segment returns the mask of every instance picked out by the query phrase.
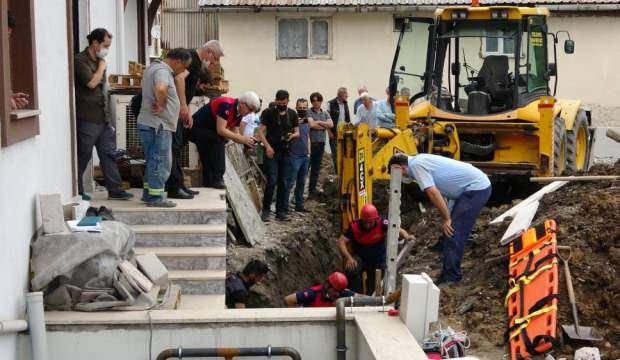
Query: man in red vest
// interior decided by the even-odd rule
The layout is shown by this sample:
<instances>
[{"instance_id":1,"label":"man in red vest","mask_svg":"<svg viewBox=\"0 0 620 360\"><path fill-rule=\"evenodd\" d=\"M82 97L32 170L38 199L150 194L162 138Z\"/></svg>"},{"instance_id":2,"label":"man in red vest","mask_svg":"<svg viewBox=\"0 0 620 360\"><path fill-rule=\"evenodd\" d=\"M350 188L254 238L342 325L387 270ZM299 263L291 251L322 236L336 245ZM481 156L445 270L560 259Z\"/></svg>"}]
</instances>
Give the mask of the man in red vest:
<instances>
[{"instance_id":1,"label":"man in red vest","mask_svg":"<svg viewBox=\"0 0 620 360\"><path fill-rule=\"evenodd\" d=\"M367 275L365 287L367 295L371 295L375 289L375 274L377 269L385 270L386 266L386 240L388 225L388 220L380 217L375 205L367 204L362 207L360 219L353 221L350 226L340 238L338 245L341 252L346 262L345 263L346 274L352 289L357 293L364 293L364 284L362 280L362 275L365 271ZM399 238L413 241L414 237L401 228L399 231ZM350 243L352 251L349 250L348 243Z\"/></svg>"},{"instance_id":2,"label":"man in red vest","mask_svg":"<svg viewBox=\"0 0 620 360\"><path fill-rule=\"evenodd\" d=\"M347 284L348 282L346 276L340 272L333 272L323 284L316 285L291 294L285 297L284 300L285 304L289 307L295 307L299 306L306 307L332 307L335 305L335 301L343 297L350 297L355 295L351 290L347 289Z\"/></svg>"},{"instance_id":3,"label":"man in red vest","mask_svg":"<svg viewBox=\"0 0 620 360\"><path fill-rule=\"evenodd\" d=\"M245 136L239 132L238 128L242 117L252 112L260 110L260 99L256 93L248 91L237 99L230 97L220 97L213 99L196 112L193 116L193 127L187 131L188 140L196 144L201 160L203 176L203 186L221 189L225 188L223 177L225 170L225 143L230 140L253 148L256 139L251 136Z\"/></svg>"}]
</instances>

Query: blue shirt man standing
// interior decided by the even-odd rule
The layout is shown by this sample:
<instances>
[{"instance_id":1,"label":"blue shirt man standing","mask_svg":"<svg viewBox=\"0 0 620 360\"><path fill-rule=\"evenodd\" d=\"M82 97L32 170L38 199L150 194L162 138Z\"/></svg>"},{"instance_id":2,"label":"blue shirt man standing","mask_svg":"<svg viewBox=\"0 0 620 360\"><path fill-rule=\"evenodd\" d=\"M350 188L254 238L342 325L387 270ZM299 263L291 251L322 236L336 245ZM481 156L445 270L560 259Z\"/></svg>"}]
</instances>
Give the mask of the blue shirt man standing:
<instances>
[{"instance_id":1,"label":"blue shirt man standing","mask_svg":"<svg viewBox=\"0 0 620 360\"><path fill-rule=\"evenodd\" d=\"M461 264L465 244L480 212L487 202L491 194L491 184L487 176L480 170L469 164L441 156L430 154L420 154L413 156L407 156L403 154L396 154L389 161L389 169L394 165L398 165L403 172L404 177L414 178L420 187L439 211L442 217L442 228L443 236L441 240L443 255L443 268L439 283L450 283L457 282L462 279ZM444 197L450 200L452 206L450 208Z\"/></svg>"},{"instance_id":2,"label":"blue shirt man standing","mask_svg":"<svg viewBox=\"0 0 620 360\"><path fill-rule=\"evenodd\" d=\"M295 184L294 196L295 206L295 211L300 212L305 212L303 194L309 167L310 145L310 130L307 117L308 103L307 99L299 98L296 103L296 109L299 120L298 129L299 127L299 137L292 139L290 148L292 160L292 171L289 180L288 188L291 189L294 182ZM287 205L290 203L287 199Z\"/></svg>"}]
</instances>

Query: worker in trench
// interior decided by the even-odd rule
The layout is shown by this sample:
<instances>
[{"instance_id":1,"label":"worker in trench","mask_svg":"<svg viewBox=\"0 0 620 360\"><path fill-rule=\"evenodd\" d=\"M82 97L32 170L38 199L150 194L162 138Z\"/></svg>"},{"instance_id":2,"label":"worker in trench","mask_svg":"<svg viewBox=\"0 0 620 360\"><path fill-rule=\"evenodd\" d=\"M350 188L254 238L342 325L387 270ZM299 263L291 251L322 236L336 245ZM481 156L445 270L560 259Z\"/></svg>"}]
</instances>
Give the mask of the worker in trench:
<instances>
[{"instance_id":1,"label":"worker in trench","mask_svg":"<svg viewBox=\"0 0 620 360\"><path fill-rule=\"evenodd\" d=\"M386 239L388 227L388 220L379 216L377 208L371 204L367 204L362 207L359 219L352 222L349 227L339 239L338 244L339 249L345 260L345 271L351 288L354 292L368 295L372 295L375 289L376 274L376 270L380 269L384 272L386 265L387 250L386 245ZM414 236L401 228L399 231L399 238L406 240L414 240ZM366 272L366 280L364 284L363 280L363 273ZM347 247L350 242L352 251Z\"/></svg>"},{"instance_id":2,"label":"worker in trench","mask_svg":"<svg viewBox=\"0 0 620 360\"><path fill-rule=\"evenodd\" d=\"M269 271L268 265L259 260L251 260L245 267L243 271L241 272L229 275L226 279L225 286L225 300L227 308L234 309L245 308L248 295L251 287L261 282Z\"/></svg>"},{"instance_id":3,"label":"worker in trench","mask_svg":"<svg viewBox=\"0 0 620 360\"><path fill-rule=\"evenodd\" d=\"M347 278L342 272L334 272L328 276L328 277L324 283L307 288L293 293L285 297L284 300L285 304L289 307L296 307L300 306L305 307L333 307L338 299L344 297L350 297L356 295L354 292L347 288L348 282Z\"/></svg>"},{"instance_id":4,"label":"worker in trench","mask_svg":"<svg viewBox=\"0 0 620 360\"><path fill-rule=\"evenodd\" d=\"M492 189L488 177L480 170L470 164L445 157L431 154L421 154L410 156L403 154L395 154L389 161L388 169L392 169L392 165L398 165L402 171L404 180L413 178L438 210L442 218L442 235L436 249L443 252L443 266L441 275L437 283L456 283L462 279L461 264L465 245L478 216L490 197ZM444 197L450 201L447 203Z\"/></svg>"}]
</instances>

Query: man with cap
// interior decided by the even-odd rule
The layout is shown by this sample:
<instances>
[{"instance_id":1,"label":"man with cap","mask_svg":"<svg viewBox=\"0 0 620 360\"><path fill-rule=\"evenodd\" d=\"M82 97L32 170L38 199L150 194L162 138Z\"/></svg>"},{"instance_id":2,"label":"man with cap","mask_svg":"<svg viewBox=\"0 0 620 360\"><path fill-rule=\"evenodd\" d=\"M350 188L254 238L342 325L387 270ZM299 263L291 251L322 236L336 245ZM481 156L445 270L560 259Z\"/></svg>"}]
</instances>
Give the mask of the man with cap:
<instances>
[{"instance_id":1,"label":"man with cap","mask_svg":"<svg viewBox=\"0 0 620 360\"><path fill-rule=\"evenodd\" d=\"M337 299L344 297L350 297L355 295L353 291L347 289L348 279L342 272L332 272L323 284L316 285L291 294L285 297L284 300L285 304L289 307L296 307L300 306L305 307L333 307Z\"/></svg>"},{"instance_id":2,"label":"man with cap","mask_svg":"<svg viewBox=\"0 0 620 360\"><path fill-rule=\"evenodd\" d=\"M352 222L349 227L340 238L338 244L340 251L344 258L347 277L353 291L370 295L375 291L375 274L377 269L385 270L386 266L386 258L387 254L386 243L387 232L389 223L387 219L380 217L375 205L367 204L362 207L359 219ZM399 231L399 238L407 240L412 240L415 238L402 228ZM362 275L364 271L367 275L367 280L365 285L362 280ZM352 251L349 250L350 243Z\"/></svg>"},{"instance_id":3,"label":"man with cap","mask_svg":"<svg viewBox=\"0 0 620 360\"><path fill-rule=\"evenodd\" d=\"M238 128L244 115L260 110L260 99L256 93L249 91L241 95L238 99L224 96L213 99L196 112L193 116L193 127L187 131L188 140L196 144L201 160L203 176L203 186L221 189L225 189L223 178L225 170L225 143L229 140L253 148L256 140L253 136L247 136L240 133Z\"/></svg>"}]
</instances>

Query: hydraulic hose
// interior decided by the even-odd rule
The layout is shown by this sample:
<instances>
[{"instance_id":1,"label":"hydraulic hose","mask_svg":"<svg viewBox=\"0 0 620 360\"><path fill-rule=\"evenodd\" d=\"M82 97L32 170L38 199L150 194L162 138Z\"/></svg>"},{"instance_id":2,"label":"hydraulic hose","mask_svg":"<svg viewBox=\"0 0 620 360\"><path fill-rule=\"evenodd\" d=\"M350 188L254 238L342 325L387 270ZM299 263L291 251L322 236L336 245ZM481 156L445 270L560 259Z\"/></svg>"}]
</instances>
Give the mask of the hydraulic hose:
<instances>
[{"instance_id":1,"label":"hydraulic hose","mask_svg":"<svg viewBox=\"0 0 620 360\"><path fill-rule=\"evenodd\" d=\"M228 360L237 357L279 356L287 356L294 360L300 360L302 359L298 351L291 347L269 347L251 348L191 348L185 349L180 347L178 348L171 348L163 350L156 358L158 360L164 360L172 358L186 358L209 357L222 357Z\"/></svg>"},{"instance_id":2,"label":"hydraulic hose","mask_svg":"<svg viewBox=\"0 0 620 360\"><path fill-rule=\"evenodd\" d=\"M337 347L336 346L337 354L337 360L346 360L347 347L346 346L346 316L345 311L346 307L380 306L391 304L400 298L401 290L400 288L387 297L383 296L379 297L368 297L364 296L341 298L336 301L336 313Z\"/></svg>"}]
</instances>

